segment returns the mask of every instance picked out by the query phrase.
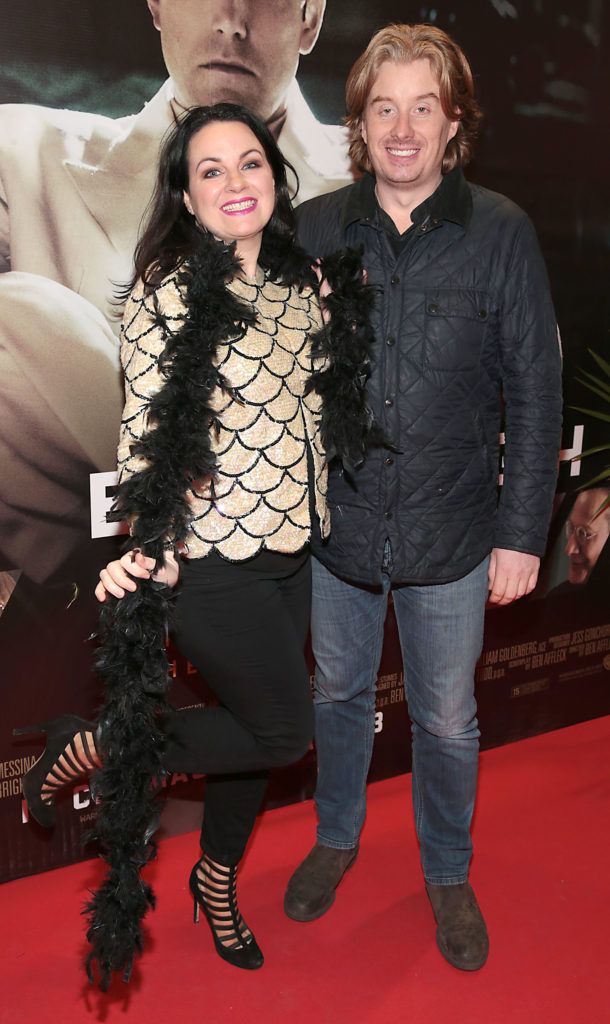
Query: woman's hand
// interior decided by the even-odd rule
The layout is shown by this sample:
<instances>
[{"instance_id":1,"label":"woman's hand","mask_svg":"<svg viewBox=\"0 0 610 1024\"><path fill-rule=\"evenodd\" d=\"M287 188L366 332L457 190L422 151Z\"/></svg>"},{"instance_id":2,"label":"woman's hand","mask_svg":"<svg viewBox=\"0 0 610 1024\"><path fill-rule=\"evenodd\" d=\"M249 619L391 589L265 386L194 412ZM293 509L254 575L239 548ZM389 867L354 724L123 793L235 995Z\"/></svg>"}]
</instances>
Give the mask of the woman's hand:
<instances>
[{"instance_id":1,"label":"woman's hand","mask_svg":"<svg viewBox=\"0 0 610 1024\"><path fill-rule=\"evenodd\" d=\"M109 563L100 573L100 580L95 589L95 595L98 601L105 602L107 592L120 599L124 597L126 591L134 592L137 588L137 579L150 579L155 564L154 559L144 556L138 549L127 553L120 558ZM172 588L177 583L179 575L179 565L172 552L166 552L163 567L154 574L155 581L165 583Z\"/></svg>"}]
</instances>

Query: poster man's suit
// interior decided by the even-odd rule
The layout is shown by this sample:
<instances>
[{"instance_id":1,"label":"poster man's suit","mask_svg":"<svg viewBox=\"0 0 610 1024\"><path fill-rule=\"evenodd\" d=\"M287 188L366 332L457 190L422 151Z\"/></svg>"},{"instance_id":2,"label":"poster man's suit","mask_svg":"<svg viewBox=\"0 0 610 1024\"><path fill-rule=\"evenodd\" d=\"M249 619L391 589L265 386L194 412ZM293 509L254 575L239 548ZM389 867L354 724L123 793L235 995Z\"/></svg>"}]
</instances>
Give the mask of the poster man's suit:
<instances>
[{"instance_id":1,"label":"poster man's suit","mask_svg":"<svg viewBox=\"0 0 610 1024\"><path fill-rule=\"evenodd\" d=\"M117 350L120 310L113 302L114 289L129 279L140 223L153 189L160 142L175 117L172 87L169 80L139 114L117 119L85 113L21 105L0 107L0 290L0 387L3 397L0 419L0 520L2 568L20 568L42 582L57 568L89 521L86 475L114 468L118 428L123 401ZM342 186L351 180L343 129L318 123L293 81L286 100L286 116L279 139L283 153L297 171L300 183L298 202Z\"/></svg>"}]
</instances>

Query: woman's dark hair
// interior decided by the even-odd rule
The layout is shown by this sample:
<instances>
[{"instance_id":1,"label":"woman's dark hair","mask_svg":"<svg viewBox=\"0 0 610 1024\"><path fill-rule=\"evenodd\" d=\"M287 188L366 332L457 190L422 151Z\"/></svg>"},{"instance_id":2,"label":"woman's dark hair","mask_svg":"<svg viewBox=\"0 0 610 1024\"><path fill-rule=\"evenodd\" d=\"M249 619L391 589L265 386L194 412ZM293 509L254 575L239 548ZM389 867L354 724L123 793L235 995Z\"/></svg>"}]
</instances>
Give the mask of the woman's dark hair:
<instances>
[{"instance_id":1,"label":"woman's dark hair","mask_svg":"<svg viewBox=\"0 0 610 1024\"><path fill-rule=\"evenodd\" d=\"M271 168L275 184L275 205L271 218L264 230L259 263L274 276L281 276L282 255L293 243L295 232L295 218L287 181L287 167L296 175L293 167L285 160L266 124L244 106L228 103L191 108L173 127L164 142L160 154L156 186L147 210L144 229L135 250L134 259L135 272L126 295L140 278L148 291L157 286L163 278L173 271L199 247L205 229L199 226L184 204L183 192L188 189L188 152L191 139L200 129L213 122L241 122L251 130L261 145Z\"/></svg>"}]
</instances>

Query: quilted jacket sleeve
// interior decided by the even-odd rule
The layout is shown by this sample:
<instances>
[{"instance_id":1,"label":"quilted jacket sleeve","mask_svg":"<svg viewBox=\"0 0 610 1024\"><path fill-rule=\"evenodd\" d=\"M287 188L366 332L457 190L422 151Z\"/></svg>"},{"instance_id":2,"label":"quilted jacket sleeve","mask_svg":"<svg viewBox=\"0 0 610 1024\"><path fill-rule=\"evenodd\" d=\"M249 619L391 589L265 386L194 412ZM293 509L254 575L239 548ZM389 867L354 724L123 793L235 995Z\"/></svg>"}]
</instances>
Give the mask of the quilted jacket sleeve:
<instances>
[{"instance_id":1,"label":"quilted jacket sleeve","mask_svg":"<svg viewBox=\"0 0 610 1024\"><path fill-rule=\"evenodd\" d=\"M350 187L350 186L337 192L318 196L301 204L296 210L297 230L297 242L312 258L325 257L337 251L343 243L343 233L341 229L341 216L346 196Z\"/></svg>"},{"instance_id":2,"label":"quilted jacket sleeve","mask_svg":"<svg viewBox=\"0 0 610 1024\"><path fill-rule=\"evenodd\" d=\"M505 465L494 542L495 546L540 555L544 552L557 475L561 425L561 358L559 336L545 266L534 230L528 218L524 216L516 234L506 274L500 326L500 352L503 394L505 402Z\"/></svg>"}]
</instances>

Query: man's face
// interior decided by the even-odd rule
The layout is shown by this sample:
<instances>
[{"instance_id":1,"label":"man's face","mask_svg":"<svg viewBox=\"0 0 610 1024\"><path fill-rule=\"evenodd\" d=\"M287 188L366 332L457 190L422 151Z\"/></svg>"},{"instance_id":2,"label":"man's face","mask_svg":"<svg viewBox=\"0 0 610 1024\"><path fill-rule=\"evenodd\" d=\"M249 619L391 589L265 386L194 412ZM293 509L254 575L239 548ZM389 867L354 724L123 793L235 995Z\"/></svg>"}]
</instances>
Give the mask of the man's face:
<instances>
[{"instance_id":1,"label":"man's face","mask_svg":"<svg viewBox=\"0 0 610 1024\"><path fill-rule=\"evenodd\" d=\"M600 487L580 494L576 500L566 524L567 541L565 551L569 561L568 581L573 584L582 585L586 583L608 539L610 532L610 513L607 509L596 515L598 509L610 492Z\"/></svg>"},{"instance_id":2,"label":"man's face","mask_svg":"<svg viewBox=\"0 0 610 1024\"><path fill-rule=\"evenodd\" d=\"M243 104L267 121L281 108L289 85L295 75L300 53L308 53L315 44L324 14L325 0L147 0L156 28L160 31L163 54L168 71L175 83L177 100L185 106L202 105L225 101Z\"/></svg>"},{"instance_id":3,"label":"man's face","mask_svg":"<svg viewBox=\"0 0 610 1024\"><path fill-rule=\"evenodd\" d=\"M390 189L416 191L421 202L434 192L442 177L442 164L447 143L455 135L459 125L458 121L449 121L442 110L439 94L439 85L428 60L419 59L409 63L387 61L383 63L370 91L364 113L361 131L378 182Z\"/></svg>"}]
</instances>

